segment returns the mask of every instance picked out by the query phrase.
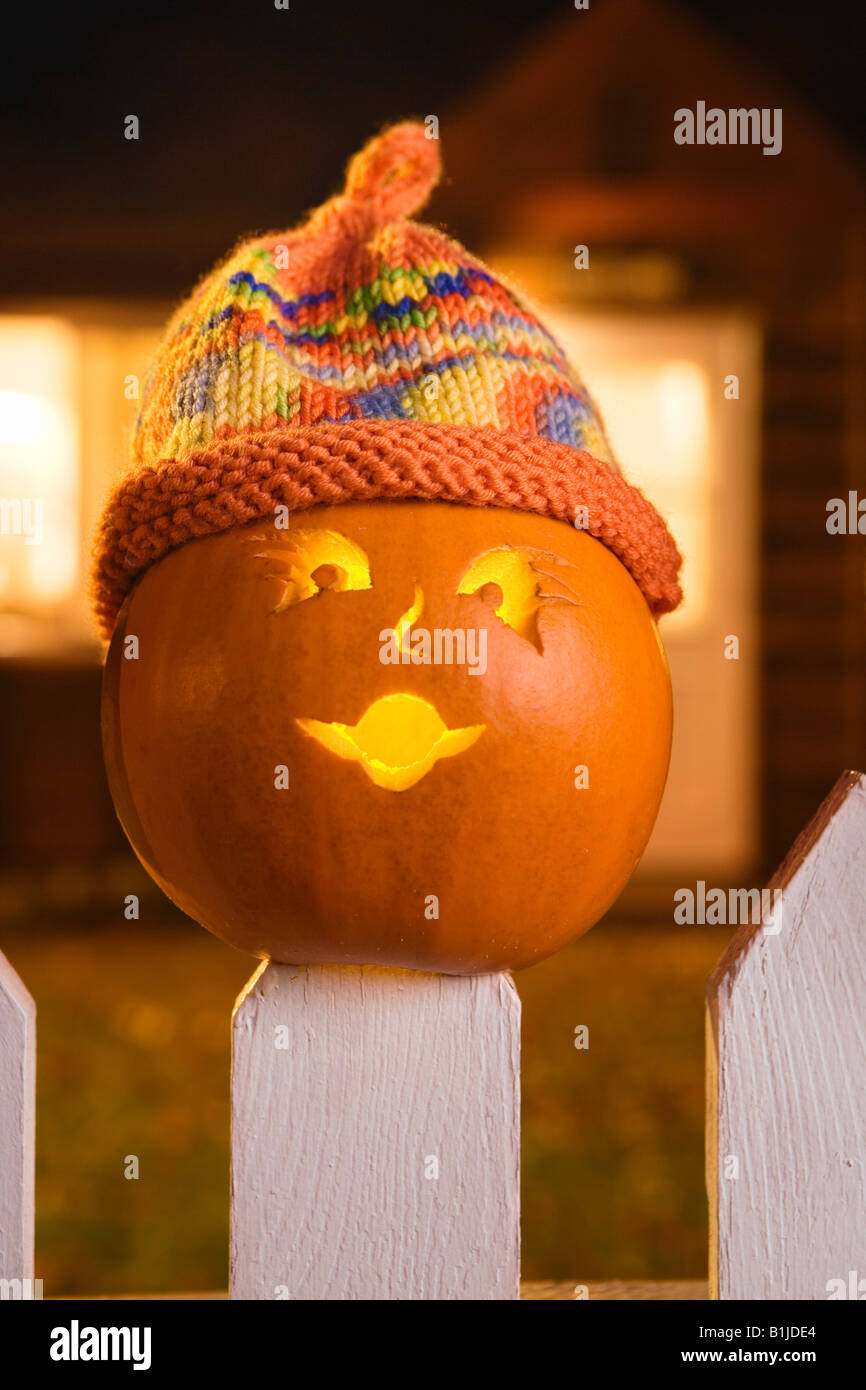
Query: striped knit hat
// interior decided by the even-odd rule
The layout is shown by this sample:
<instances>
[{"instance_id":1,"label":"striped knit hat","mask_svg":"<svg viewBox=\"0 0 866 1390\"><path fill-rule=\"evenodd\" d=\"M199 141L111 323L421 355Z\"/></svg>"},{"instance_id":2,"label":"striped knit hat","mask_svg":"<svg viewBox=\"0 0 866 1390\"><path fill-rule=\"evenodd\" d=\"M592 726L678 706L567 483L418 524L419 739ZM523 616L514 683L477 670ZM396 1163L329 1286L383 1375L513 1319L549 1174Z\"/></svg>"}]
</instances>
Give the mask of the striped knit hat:
<instances>
[{"instance_id":1,"label":"striped knit hat","mask_svg":"<svg viewBox=\"0 0 866 1390\"><path fill-rule=\"evenodd\" d=\"M421 124L403 123L384 132L350 162L345 193L324 204L299 229L246 242L205 278L173 317L146 380L127 473L108 500L95 546L94 603L102 634L109 638L124 595L151 564L185 542L272 515L279 504L294 510L366 499L422 499L533 512L581 526L611 549L628 568L656 616L678 606L680 557L662 519L640 493L621 478L594 404L560 348L524 303L460 246L440 231L405 219L425 202L440 173L438 146Z\"/></svg>"}]
</instances>

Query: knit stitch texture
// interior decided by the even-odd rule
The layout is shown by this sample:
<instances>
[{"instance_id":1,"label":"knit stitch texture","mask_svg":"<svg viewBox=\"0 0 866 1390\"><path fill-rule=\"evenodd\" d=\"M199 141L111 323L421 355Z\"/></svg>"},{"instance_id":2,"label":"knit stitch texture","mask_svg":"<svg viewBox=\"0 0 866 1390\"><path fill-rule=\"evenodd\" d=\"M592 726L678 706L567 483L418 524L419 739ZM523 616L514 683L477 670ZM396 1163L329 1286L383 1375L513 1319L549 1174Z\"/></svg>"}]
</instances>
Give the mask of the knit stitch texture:
<instances>
[{"instance_id":1,"label":"knit stitch texture","mask_svg":"<svg viewBox=\"0 0 866 1390\"><path fill-rule=\"evenodd\" d=\"M406 220L426 199L439 176L438 146L421 125L405 122L372 141L349 165L345 192L316 210L300 229L246 242L204 279L175 315L146 379L127 473L107 502L96 544L93 602L103 636L109 638L123 597L148 566L187 540L265 518L281 503L293 510L354 500L415 498L529 511L583 526L622 559L657 615L678 606L680 557L664 523L644 497L621 477L596 407L559 346L521 299L444 232Z\"/></svg>"}]
</instances>

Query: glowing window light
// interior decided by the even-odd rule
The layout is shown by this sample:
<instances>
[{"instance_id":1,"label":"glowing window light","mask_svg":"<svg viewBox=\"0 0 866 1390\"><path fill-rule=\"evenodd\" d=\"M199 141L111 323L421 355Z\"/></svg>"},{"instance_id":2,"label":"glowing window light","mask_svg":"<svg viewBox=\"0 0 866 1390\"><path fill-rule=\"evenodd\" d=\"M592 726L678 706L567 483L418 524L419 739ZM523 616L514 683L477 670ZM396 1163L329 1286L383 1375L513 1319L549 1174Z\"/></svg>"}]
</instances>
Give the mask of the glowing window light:
<instances>
[{"instance_id":1,"label":"glowing window light","mask_svg":"<svg viewBox=\"0 0 866 1390\"><path fill-rule=\"evenodd\" d=\"M80 528L80 475L78 401L78 339L64 320L40 316L0 316L0 602L5 610L32 612L62 603L74 592L77 581Z\"/></svg>"},{"instance_id":2,"label":"glowing window light","mask_svg":"<svg viewBox=\"0 0 866 1390\"><path fill-rule=\"evenodd\" d=\"M687 333L679 353L670 342L648 353L646 343L635 345L627 329L618 334L614 318L605 335L574 310L544 308L545 320L585 379L601 414L615 454L628 480L643 490L667 521L684 558L683 579L689 601L665 620L665 635L698 628L707 618L715 538L711 525L711 502L714 480L714 462L710 434L710 384L705 354L688 357Z\"/></svg>"}]
</instances>

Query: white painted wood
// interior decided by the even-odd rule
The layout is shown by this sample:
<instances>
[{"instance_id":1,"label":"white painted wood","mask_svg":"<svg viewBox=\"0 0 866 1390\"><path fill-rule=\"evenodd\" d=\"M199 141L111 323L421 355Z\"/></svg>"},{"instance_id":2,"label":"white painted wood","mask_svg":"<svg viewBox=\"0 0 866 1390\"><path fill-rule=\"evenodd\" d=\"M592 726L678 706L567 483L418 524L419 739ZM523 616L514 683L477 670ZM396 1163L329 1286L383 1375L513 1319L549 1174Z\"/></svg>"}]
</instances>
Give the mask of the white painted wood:
<instances>
[{"instance_id":1,"label":"white painted wood","mask_svg":"<svg viewBox=\"0 0 866 1390\"><path fill-rule=\"evenodd\" d=\"M866 1294L866 777L858 773L844 773L771 882L782 908L767 925L741 926L708 983L708 1093L707 1178L711 1223L710 1268L711 1298L817 1300Z\"/></svg>"},{"instance_id":2,"label":"white painted wood","mask_svg":"<svg viewBox=\"0 0 866 1390\"><path fill-rule=\"evenodd\" d=\"M371 967L294 967L265 963L250 981L236 1006L233 1020L231 1297L236 1299L375 1300L482 1300L519 1298L519 1000L510 974L458 977Z\"/></svg>"},{"instance_id":3,"label":"white painted wood","mask_svg":"<svg viewBox=\"0 0 866 1390\"><path fill-rule=\"evenodd\" d=\"M33 1278L34 1244L34 1171L35 1149L36 1011L34 1001L4 955L0 952L0 1280L28 1280Z\"/></svg>"}]
</instances>

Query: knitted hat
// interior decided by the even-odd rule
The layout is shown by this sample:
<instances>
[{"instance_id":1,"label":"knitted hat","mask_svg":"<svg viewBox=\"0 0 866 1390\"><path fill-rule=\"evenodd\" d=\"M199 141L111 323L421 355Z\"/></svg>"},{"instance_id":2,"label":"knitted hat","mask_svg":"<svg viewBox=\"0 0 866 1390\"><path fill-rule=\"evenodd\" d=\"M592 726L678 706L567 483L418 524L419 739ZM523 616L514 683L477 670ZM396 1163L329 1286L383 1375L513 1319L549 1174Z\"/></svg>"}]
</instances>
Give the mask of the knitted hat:
<instances>
[{"instance_id":1,"label":"knitted hat","mask_svg":"<svg viewBox=\"0 0 866 1390\"><path fill-rule=\"evenodd\" d=\"M457 243L438 230L405 219L424 203L440 174L438 147L421 124L403 123L374 139L349 165L345 192L322 205L300 229L245 242L205 278L173 317L145 382L128 471L107 502L96 542L94 605L103 635L108 639L126 592L150 565L185 542L272 515L280 503L293 511L366 499L420 499L529 511L581 526L609 547L628 568L656 616L678 606L680 555L659 514L619 473L595 406L559 346L524 303Z\"/></svg>"}]
</instances>

